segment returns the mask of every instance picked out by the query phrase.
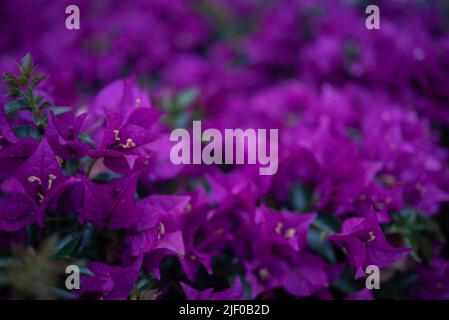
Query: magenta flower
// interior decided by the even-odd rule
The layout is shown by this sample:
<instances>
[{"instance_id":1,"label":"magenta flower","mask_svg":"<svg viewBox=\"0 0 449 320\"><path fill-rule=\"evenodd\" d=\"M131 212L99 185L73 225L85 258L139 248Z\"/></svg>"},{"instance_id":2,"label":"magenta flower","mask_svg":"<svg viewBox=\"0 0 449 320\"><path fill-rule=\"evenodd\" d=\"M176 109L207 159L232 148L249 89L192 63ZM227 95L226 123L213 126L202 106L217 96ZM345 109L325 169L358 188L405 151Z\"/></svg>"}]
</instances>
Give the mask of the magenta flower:
<instances>
[{"instance_id":1,"label":"magenta flower","mask_svg":"<svg viewBox=\"0 0 449 320\"><path fill-rule=\"evenodd\" d=\"M138 175L134 174L124 178L118 178L112 179L108 184L98 184L86 178L82 180L84 188L84 204L80 211L79 219L81 223L90 222L95 226L102 229L106 224L112 229L126 229L132 227L136 221L136 215L134 199L136 186Z\"/></svg>"},{"instance_id":2,"label":"magenta flower","mask_svg":"<svg viewBox=\"0 0 449 320\"><path fill-rule=\"evenodd\" d=\"M411 248L396 248L390 245L386 240L377 220L376 213L371 210L365 218L351 218L344 221L342 228L342 232L329 237L329 240L346 249L348 255L349 263L356 271L355 278L359 278L365 276L365 270L368 265L376 265L381 268L386 267L404 256L412 250Z\"/></svg>"},{"instance_id":3,"label":"magenta flower","mask_svg":"<svg viewBox=\"0 0 449 320\"><path fill-rule=\"evenodd\" d=\"M381 29L367 33L364 23L366 16L356 1L260 0L185 1L181 0L76 1L81 11L81 30L64 29L64 2L4 0L0 12L5 31L0 38L0 71L6 71L0 84L0 246L1 298L66 298L58 267L61 260L87 263L94 276L82 276L80 298L121 299L132 298L179 297L182 290L188 299L243 299L243 292L254 299L375 299L405 294L405 298L448 299L446 205L449 201L448 139L449 65L448 17L440 9L441 1L382 1ZM215 129L223 135L227 129L279 129L278 172L272 176L259 176L259 164L173 164L170 155L174 143L169 137L175 128L190 129L194 120L201 120L203 129ZM385 268L380 291L362 290L364 272L370 264ZM255 154L262 161L261 149L252 150L251 137L244 142L245 161ZM396 243L413 245L414 253L406 257L411 248L395 248ZM355 277L348 276L355 268Z\"/></svg>"},{"instance_id":4,"label":"magenta flower","mask_svg":"<svg viewBox=\"0 0 449 320\"><path fill-rule=\"evenodd\" d=\"M392 186L388 188L382 187L379 182L374 182L365 189L360 195L355 204L355 210L361 215L365 215L366 212L370 212L372 208L376 211L379 223L388 223L391 221L390 212L399 211L403 209L403 203L402 199L403 195L403 190L401 186Z\"/></svg>"},{"instance_id":5,"label":"magenta flower","mask_svg":"<svg viewBox=\"0 0 449 320\"><path fill-rule=\"evenodd\" d=\"M272 244L276 243L278 246L287 245L297 251L306 247L307 243L307 231L311 223L312 223L316 216L315 214L300 214L286 211L276 212L269 210L267 207L263 206L258 210L256 212L256 223L258 223L260 227L260 234L262 243L266 241Z\"/></svg>"},{"instance_id":6,"label":"magenta flower","mask_svg":"<svg viewBox=\"0 0 449 320\"><path fill-rule=\"evenodd\" d=\"M9 123L8 119L7 119L4 111L2 107L0 110L0 146L2 146L6 143L16 143L18 140L12 128ZM3 105L3 101L1 101L2 106Z\"/></svg>"},{"instance_id":7,"label":"magenta flower","mask_svg":"<svg viewBox=\"0 0 449 320\"><path fill-rule=\"evenodd\" d=\"M422 266L419 270L419 279L415 284L413 288L413 295L415 299L438 300L449 300L449 280L447 276L449 269L449 261L445 259L439 257L435 257L432 261L432 265L430 267L426 267Z\"/></svg>"},{"instance_id":8,"label":"magenta flower","mask_svg":"<svg viewBox=\"0 0 449 320\"><path fill-rule=\"evenodd\" d=\"M135 208L137 219L135 226L128 234L126 240L130 247L132 255L137 256L155 249L165 249L170 250L179 255L184 255L184 245L180 228L181 218L188 208L190 197L186 196L151 195L141 200L137 203Z\"/></svg>"},{"instance_id":9,"label":"magenta flower","mask_svg":"<svg viewBox=\"0 0 449 320\"><path fill-rule=\"evenodd\" d=\"M190 279L194 279L195 275L201 265L211 274L212 272L212 259L220 254L227 248L233 248L238 256L245 256L248 250L248 242L251 235L251 231L246 229L254 215L254 206L252 197L248 197L244 199L243 195L247 193L245 188L235 194L231 195L216 208L211 211L208 204L203 202L202 196L197 194L197 198L192 201L192 210L184 217L182 229L185 246L185 257L180 261L186 274Z\"/></svg>"},{"instance_id":10,"label":"magenta flower","mask_svg":"<svg viewBox=\"0 0 449 320\"><path fill-rule=\"evenodd\" d=\"M308 252L296 252L291 249L289 251L281 253L272 252L270 253L263 253L253 261L246 265L247 276L251 286L251 294L254 298L263 292L268 292L273 289L283 288L292 295L300 297L309 296L316 292L329 286L327 279L326 268L325 262L319 257Z\"/></svg>"},{"instance_id":11,"label":"magenta flower","mask_svg":"<svg viewBox=\"0 0 449 320\"><path fill-rule=\"evenodd\" d=\"M29 201L29 199L20 193L12 193L7 196L0 197L0 206L2 209L0 213L0 231L14 232L36 221L36 217L33 206Z\"/></svg>"},{"instance_id":12,"label":"magenta flower","mask_svg":"<svg viewBox=\"0 0 449 320\"><path fill-rule=\"evenodd\" d=\"M63 173L57 158L46 139L43 139L39 144L34 154L30 157L16 170L15 177L9 184L12 190L22 194L34 208L34 212L37 216L37 222L41 227L44 225L45 213L51 204L52 205L62 192L80 180L73 177L66 177Z\"/></svg>"},{"instance_id":13,"label":"magenta flower","mask_svg":"<svg viewBox=\"0 0 449 320\"><path fill-rule=\"evenodd\" d=\"M0 148L0 178L7 179L14 175L15 171L29 158L34 154L38 145L38 142L32 139L22 139L12 144L8 144ZM1 143L4 138L0 142Z\"/></svg>"},{"instance_id":14,"label":"magenta flower","mask_svg":"<svg viewBox=\"0 0 449 320\"><path fill-rule=\"evenodd\" d=\"M88 264L88 269L94 274L91 276L82 276L80 283L80 289L76 291L78 295L84 298L89 298L113 300L122 300L127 299L137 279L142 261L142 255L137 258L128 266L110 266L110 265L98 262L92 262Z\"/></svg>"},{"instance_id":15,"label":"magenta flower","mask_svg":"<svg viewBox=\"0 0 449 320\"><path fill-rule=\"evenodd\" d=\"M346 263L342 263L338 264L328 264L325 269L326 277L326 282L324 283L324 287L316 291L315 295L316 295L317 299L322 300L331 300L335 299L330 289L330 286L341 276L346 265Z\"/></svg>"},{"instance_id":16,"label":"magenta flower","mask_svg":"<svg viewBox=\"0 0 449 320\"><path fill-rule=\"evenodd\" d=\"M53 112L49 112L49 116L48 125L46 131L46 137L54 152L61 158L65 160L70 160L73 156L80 158L87 154L89 147L85 144L78 140L78 135L83 122L87 116L87 112L75 117L71 111L56 117Z\"/></svg>"},{"instance_id":17,"label":"magenta flower","mask_svg":"<svg viewBox=\"0 0 449 320\"><path fill-rule=\"evenodd\" d=\"M142 99L137 97L133 94L133 89L127 81L123 81L123 93L119 100L112 105L103 108L106 115L106 126L104 130L101 144L98 150L91 151L88 155L94 158L104 158L104 163L107 167L116 172L128 174L132 171L142 167L143 165L147 165L152 154L144 147L156 139L156 135L151 129L152 126L159 118L162 113L149 106L142 105ZM111 90L116 87L111 87Z\"/></svg>"}]
</instances>

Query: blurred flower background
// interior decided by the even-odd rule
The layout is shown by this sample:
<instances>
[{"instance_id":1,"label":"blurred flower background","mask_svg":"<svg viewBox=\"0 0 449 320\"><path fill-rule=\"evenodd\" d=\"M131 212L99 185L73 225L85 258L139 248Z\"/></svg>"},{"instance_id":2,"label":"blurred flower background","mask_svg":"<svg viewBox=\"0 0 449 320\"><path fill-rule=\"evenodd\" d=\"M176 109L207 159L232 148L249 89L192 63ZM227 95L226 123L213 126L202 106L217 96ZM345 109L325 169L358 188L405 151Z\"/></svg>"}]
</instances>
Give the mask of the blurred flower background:
<instances>
[{"instance_id":1,"label":"blurred flower background","mask_svg":"<svg viewBox=\"0 0 449 320\"><path fill-rule=\"evenodd\" d=\"M449 129L449 7L446 1L224 0L177 0L79 1L3 0L0 9L0 70L3 74L0 120L0 297L4 299L297 299L448 299L449 176L448 163ZM201 120L205 128L279 128L279 170L275 176L259 176L257 165L175 166L170 161L170 131L175 128L189 128L193 120ZM81 290L66 290L64 269L69 263L81 266ZM381 290L365 289L365 268L373 263L381 268ZM366 30L365 6L376 3L380 8L380 30ZM80 6L80 30L65 29L65 7L71 4Z\"/></svg>"}]
</instances>

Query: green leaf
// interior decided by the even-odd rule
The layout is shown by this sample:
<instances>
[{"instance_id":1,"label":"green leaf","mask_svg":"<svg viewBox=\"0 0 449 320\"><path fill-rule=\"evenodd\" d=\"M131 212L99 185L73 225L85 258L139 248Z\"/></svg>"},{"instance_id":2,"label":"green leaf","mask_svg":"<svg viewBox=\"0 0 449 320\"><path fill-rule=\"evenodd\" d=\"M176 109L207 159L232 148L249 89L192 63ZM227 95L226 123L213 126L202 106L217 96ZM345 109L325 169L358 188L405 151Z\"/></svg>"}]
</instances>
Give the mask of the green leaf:
<instances>
[{"instance_id":1,"label":"green leaf","mask_svg":"<svg viewBox=\"0 0 449 320\"><path fill-rule=\"evenodd\" d=\"M96 275L85 266L83 266L79 268L80 270L80 274L83 275L91 276L95 276Z\"/></svg>"},{"instance_id":2,"label":"green leaf","mask_svg":"<svg viewBox=\"0 0 449 320\"><path fill-rule=\"evenodd\" d=\"M49 109L53 111L55 115L59 115L70 111L73 109L69 107L55 106L47 102L40 106L40 109Z\"/></svg>"},{"instance_id":3,"label":"green leaf","mask_svg":"<svg viewBox=\"0 0 449 320\"><path fill-rule=\"evenodd\" d=\"M123 177L123 175L117 173L111 172L103 172L92 178L92 180L96 182L97 183L109 183L112 179L119 178Z\"/></svg>"},{"instance_id":4,"label":"green leaf","mask_svg":"<svg viewBox=\"0 0 449 320\"><path fill-rule=\"evenodd\" d=\"M38 112L33 112L33 120L35 125L38 126L43 125L41 124L45 123L46 119L39 114Z\"/></svg>"},{"instance_id":5,"label":"green leaf","mask_svg":"<svg viewBox=\"0 0 449 320\"><path fill-rule=\"evenodd\" d=\"M345 295L349 295L354 293L359 290L357 284L358 284L356 280L354 280L354 270L349 268L346 268L343 272L341 276L332 284L332 287L343 293Z\"/></svg>"},{"instance_id":6,"label":"green leaf","mask_svg":"<svg viewBox=\"0 0 449 320\"><path fill-rule=\"evenodd\" d=\"M27 138L40 139L41 137L41 135L36 127L28 126L24 125L26 126L18 126L12 129L18 138Z\"/></svg>"},{"instance_id":7,"label":"green leaf","mask_svg":"<svg viewBox=\"0 0 449 320\"><path fill-rule=\"evenodd\" d=\"M29 69L31 68L33 64L31 54L28 52L21 60L19 65L21 69Z\"/></svg>"},{"instance_id":8,"label":"green leaf","mask_svg":"<svg viewBox=\"0 0 449 320\"><path fill-rule=\"evenodd\" d=\"M328 214L320 212L317 217L312 223L311 228L309 228L307 236L308 236L308 245L310 249L328 261L332 263L337 263L337 258L332 244L328 241L327 237L340 229L340 224L338 218Z\"/></svg>"},{"instance_id":9,"label":"green leaf","mask_svg":"<svg viewBox=\"0 0 449 320\"><path fill-rule=\"evenodd\" d=\"M390 234L398 234L402 235L406 245L411 247L415 250L410 254L412 258L419 263L424 262L429 263L432 257L432 240L437 239L441 241L444 240L440 227L437 223L422 213L413 208L407 208L392 215L393 223L385 227L386 232Z\"/></svg>"},{"instance_id":10,"label":"green leaf","mask_svg":"<svg viewBox=\"0 0 449 320\"><path fill-rule=\"evenodd\" d=\"M58 235L56 234L54 234L52 235L46 239L44 241L40 246L40 250L39 248L40 254L41 252L43 256L50 257L54 255L57 249Z\"/></svg>"},{"instance_id":11,"label":"green leaf","mask_svg":"<svg viewBox=\"0 0 449 320\"><path fill-rule=\"evenodd\" d=\"M91 244L93 235L94 228L93 227L90 223L85 223L80 233L80 239L77 251L78 254L81 254L83 251L85 249Z\"/></svg>"},{"instance_id":12,"label":"green leaf","mask_svg":"<svg viewBox=\"0 0 449 320\"><path fill-rule=\"evenodd\" d=\"M323 233L313 229L309 229L307 236L308 236L308 248L326 260L331 263L337 263L337 259L332 245L327 239L327 238Z\"/></svg>"},{"instance_id":13,"label":"green leaf","mask_svg":"<svg viewBox=\"0 0 449 320\"><path fill-rule=\"evenodd\" d=\"M70 257L71 254L76 247L80 239L80 234L78 233L76 234L69 234L66 236L60 239L58 243L56 248L56 252L53 257L56 258L63 258Z\"/></svg>"},{"instance_id":14,"label":"green leaf","mask_svg":"<svg viewBox=\"0 0 449 320\"><path fill-rule=\"evenodd\" d=\"M340 230L340 220L336 217L327 213L321 212L319 212L317 218L313 221L312 226L312 227L324 232L328 233L332 233L337 232Z\"/></svg>"},{"instance_id":15,"label":"green leaf","mask_svg":"<svg viewBox=\"0 0 449 320\"><path fill-rule=\"evenodd\" d=\"M46 79L46 76L39 72L36 72L32 79L32 83L33 87L36 87L41 82Z\"/></svg>"},{"instance_id":16,"label":"green leaf","mask_svg":"<svg viewBox=\"0 0 449 320\"><path fill-rule=\"evenodd\" d=\"M289 204L292 210L298 211L302 212L307 211L311 208L316 200L314 197L314 193L312 188L300 182L295 182L292 186L290 190L289 200Z\"/></svg>"},{"instance_id":17,"label":"green leaf","mask_svg":"<svg viewBox=\"0 0 449 320\"><path fill-rule=\"evenodd\" d=\"M155 284L155 278L150 275L145 275L139 279L136 284L136 289L140 291L143 290L150 288Z\"/></svg>"},{"instance_id":18,"label":"green leaf","mask_svg":"<svg viewBox=\"0 0 449 320\"><path fill-rule=\"evenodd\" d=\"M172 120L173 122L174 127L178 128L182 128L186 127L190 120L190 115L186 113L183 113L179 115Z\"/></svg>"},{"instance_id":19,"label":"green leaf","mask_svg":"<svg viewBox=\"0 0 449 320\"><path fill-rule=\"evenodd\" d=\"M396 273L394 278L381 284L381 290L377 290L378 298L384 300L404 300L410 298L410 289L419 277L416 273Z\"/></svg>"},{"instance_id":20,"label":"green leaf","mask_svg":"<svg viewBox=\"0 0 449 320\"><path fill-rule=\"evenodd\" d=\"M192 104L197 97L199 92L196 88L192 88L184 91L177 97L176 103L177 109L184 109Z\"/></svg>"},{"instance_id":21,"label":"green leaf","mask_svg":"<svg viewBox=\"0 0 449 320\"><path fill-rule=\"evenodd\" d=\"M0 256L0 268L8 267L13 265L17 265L19 262L12 258L1 258Z\"/></svg>"},{"instance_id":22,"label":"green leaf","mask_svg":"<svg viewBox=\"0 0 449 320\"><path fill-rule=\"evenodd\" d=\"M422 236L418 236L417 239L419 251L420 255L423 259L425 261L429 264L432 258L432 246L430 240L426 237Z\"/></svg>"},{"instance_id":23,"label":"green leaf","mask_svg":"<svg viewBox=\"0 0 449 320\"><path fill-rule=\"evenodd\" d=\"M31 108L26 102L21 99L16 99L18 100L14 100L10 101L4 105L4 108L6 115L10 115L20 110L26 109L31 110Z\"/></svg>"},{"instance_id":24,"label":"green leaf","mask_svg":"<svg viewBox=\"0 0 449 320\"><path fill-rule=\"evenodd\" d=\"M6 84L8 86L9 92L6 94L9 96L17 96L20 91L20 78L15 75L11 73L4 73L3 75L3 79Z\"/></svg>"},{"instance_id":25,"label":"green leaf","mask_svg":"<svg viewBox=\"0 0 449 320\"><path fill-rule=\"evenodd\" d=\"M39 95L35 97L34 100L35 105L40 105L44 97L43 95Z\"/></svg>"},{"instance_id":26,"label":"green leaf","mask_svg":"<svg viewBox=\"0 0 449 320\"><path fill-rule=\"evenodd\" d=\"M409 247L413 248L413 251L410 252L410 256L418 263L422 263L422 260L418 254L418 244L414 236L405 236L404 238L404 242L407 247Z\"/></svg>"},{"instance_id":27,"label":"green leaf","mask_svg":"<svg viewBox=\"0 0 449 320\"><path fill-rule=\"evenodd\" d=\"M87 134L83 132L79 132L78 137L78 138L80 141L85 143L92 147L96 146L95 145L95 141Z\"/></svg>"},{"instance_id":28,"label":"green leaf","mask_svg":"<svg viewBox=\"0 0 449 320\"><path fill-rule=\"evenodd\" d=\"M22 84L24 85L28 85L28 83L33 72L34 71L32 58L30 53L27 53L21 60L19 64L19 68L21 76Z\"/></svg>"}]
</instances>

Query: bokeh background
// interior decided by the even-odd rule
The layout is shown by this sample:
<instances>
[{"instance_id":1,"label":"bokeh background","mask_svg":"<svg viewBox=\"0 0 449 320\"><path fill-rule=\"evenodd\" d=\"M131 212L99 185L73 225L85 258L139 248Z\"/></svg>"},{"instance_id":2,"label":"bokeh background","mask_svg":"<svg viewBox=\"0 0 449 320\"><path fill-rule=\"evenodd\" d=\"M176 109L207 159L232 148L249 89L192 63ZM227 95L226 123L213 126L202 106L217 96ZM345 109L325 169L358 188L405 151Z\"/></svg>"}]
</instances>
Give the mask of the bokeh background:
<instances>
[{"instance_id":1,"label":"bokeh background","mask_svg":"<svg viewBox=\"0 0 449 320\"><path fill-rule=\"evenodd\" d=\"M306 298L339 299L449 299L447 239L449 235L449 181L448 158L449 134L449 10L448 1L222 0L168 0L88 1L4 0L0 6L0 72L15 72L17 62L29 51L40 71L49 76L40 89L52 104L71 107L77 114L87 111L89 115L81 130L89 133L93 146L100 144L103 132L96 129L104 116L103 106L116 100L131 86L134 96L164 113L156 131L162 135L149 168L142 173L137 190L140 196L159 194L194 194L191 207L180 227L184 248L181 255L196 261L188 264L173 253L145 254L131 298L255 298L278 299ZM192 120L202 120L204 128L279 128L279 172L271 177L261 177L253 166L174 166L169 161L168 134L172 128L190 127ZM1 297L66 298L62 290L50 290L57 283L60 270L47 251L27 252L30 242L24 230L11 232L0 229L2 256L0 260ZM382 269L381 290L365 290L363 279L354 279L354 266L346 251L327 239L329 235L341 233L343 222L349 218L367 218L373 211L389 243L395 247L408 247L414 250ZM84 248L77 242L71 258L86 262L93 260L116 266L127 266L125 234L60 223L47 225L41 239L61 231L90 229ZM286 213L282 219L291 220L289 214L315 213L317 217L303 231L304 248L286 254L281 247L286 244L264 238L273 231L266 210ZM81 14L81 30L66 30L65 6L78 4ZM367 30L365 9L370 3L380 6L380 30ZM49 272L48 278L42 279L31 270L36 265ZM11 258L19 261L17 269L10 266ZM31 282L40 284L39 290L30 288ZM222 296L213 294L232 288ZM1 83L0 90L6 92L6 85ZM17 249L13 243L25 244ZM205 202L207 217L202 212Z\"/></svg>"}]
</instances>

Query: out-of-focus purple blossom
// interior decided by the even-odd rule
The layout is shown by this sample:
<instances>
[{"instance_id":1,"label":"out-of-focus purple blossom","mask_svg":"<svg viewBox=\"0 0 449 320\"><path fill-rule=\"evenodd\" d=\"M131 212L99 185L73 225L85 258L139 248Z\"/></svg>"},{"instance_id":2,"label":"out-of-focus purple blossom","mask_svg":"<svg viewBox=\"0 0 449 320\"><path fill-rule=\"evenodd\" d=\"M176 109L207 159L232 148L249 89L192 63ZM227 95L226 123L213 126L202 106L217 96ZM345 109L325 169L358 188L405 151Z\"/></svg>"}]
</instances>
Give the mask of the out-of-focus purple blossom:
<instances>
[{"instance_id":1,"label":"out-of-focus purple blossom","mask_svg":"<svg viewBox=\"0 0 449 320\"><path fill-rule=\"evenodd\" d=\"M90 262L87 267L93 275L87 275L82 277L80 283L80 289L76 291L78 295L85 298L89 298L113 300L123 300L127 299L137 279L142 261L142 256L138 256L133 263L128 266L113 266L98 262Z\"/></svg>"},{"instance_id":2,"label":"out-of-focus purple blossom","mask_svg":"<svg viewBox=\"0 0 449 320\"><path fill-rule=\"evenodd\" d=\"M429 267L421 267L419 271L419 278L413 289L415 299L441 300L445 300L449 299L449 280L447 276L447 272L449 271L449 261L438 257L435 257L432 261L432 265Z\"/></svg>"},{"instance_id":3,"label":"out-of-focus purple blossom","mask_svg":"<svg viewBox=\"0 0 449 320\"><path fill-rule=\"evenodd\" d=\"M364 276L366 267L370 265L375 265L381 268L385 267L404 256L411 251L411 248L396 248L390 245L386 240L377 220L375 211L371 211L365 218L352 218L345 220L342 226L342 232L328 237L331 241L347 250L349 262L352 267L356 269L355 277L359 278Z\"/></svg>"},{"instance_id":4,"label":"out-of-focus purple blossom","mask_svg":"<svg viewBox=\"0 0 449 320\"><path fill-rule=\"evenodd\" d=\"M371 264L384 268L395 281L397 261L407 277L418 273L410 295L420 299L448 299L447 256L432 256L431 243L444 240L446 233L442 205L449 202L449 153L447 148L449 49L447 18L437 3L381 2L382 28L372 33L365 28L362 5L330 0L286 0L282 1L230 0L192 1L172 0L80 1L81 30L64 29L64 9L69 1L6 1L0 11L3 26L8 26L0 39L0 70L11 73L0 87L2 95L16 85L14 61L28 51L49 79L35 88L21 82L15 93L0 100L0 248L11 249L15 242L37 247L49 235L69 226L73 229L67 240L81 259L96 260L87 266L94 276L82 276L80 298L127 299L134 287L138 296L149 277L159 280L151 284L169 297L180 284L187 299L243 299L242 285L248 285L250 298L309 297L320 299L374 300L374 294L366 288L348 295L362 280L346 279L347 267L355 269L355 279L365 276L365 267ZM181 126L188 129L192 120L201 120L204 128L214 128L222 133L228 128L279 129L279 166L275 176L259 176L257 165L174 165L170 160L170 130ZM215 292L216 282L229 283L235 279L230 289ZM415 252L405 259L411 248L396 248L389 244L406 242ZM177 260L167 278L166 261ZM35 101L48 101L40 110ZM380 225L389 233L388 242Z\"/></svg>"}]
</instances>

